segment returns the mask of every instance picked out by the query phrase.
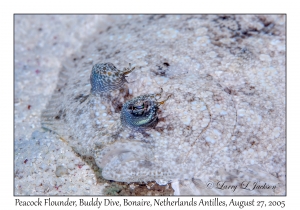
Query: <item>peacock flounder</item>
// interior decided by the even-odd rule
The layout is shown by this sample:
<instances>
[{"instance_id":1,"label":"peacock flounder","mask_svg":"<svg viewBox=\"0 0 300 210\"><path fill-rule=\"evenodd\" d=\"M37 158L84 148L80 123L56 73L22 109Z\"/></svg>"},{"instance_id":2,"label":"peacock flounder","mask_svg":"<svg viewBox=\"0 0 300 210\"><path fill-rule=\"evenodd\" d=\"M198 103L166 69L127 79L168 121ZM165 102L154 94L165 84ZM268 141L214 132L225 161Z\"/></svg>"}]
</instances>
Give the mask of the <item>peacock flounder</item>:
<instances>
[{"instance_id":1,"label":"peacock flounder","mask_svg":"<svg viewBox=\"0 0 300 210\"><path fill-rule=\"evenodd\" d=\"M284 192L285 166L285 130L284 45L284 27L269 17L272 28L257 29L254 34L249 16L224 17L220 16L166 16L155 21L150 18L137 16L109 29L110 36L98 36L85 52L90 52L96 46L103 49L89 61L76 68L67 68L62 70L56 90L51 101L43 114L43 126L55 132L63 139L79 154L92 156L100 168L105 179L124 182L155 181L160 184L171 182L176 194L230 195L271 195ZM246 180L249 184L264 183L277 187L272 190L248 190L238 187L235 191L218 189L218 182L239 186ZM139 66L139 70L135 71L130 67L121 71L112 64L94 64L100 60L107 60L111 58L123 65L127 59L135 66ZM266 30L276 30L268 35ZM162 102L157 100L161 93ZM141 23L147 25L142 30ZM117 50L121 42L122 50ZM124 78L129 73L128 82ZM102 44L110 42L109 47Z\"/></svg>"}]
</instances>

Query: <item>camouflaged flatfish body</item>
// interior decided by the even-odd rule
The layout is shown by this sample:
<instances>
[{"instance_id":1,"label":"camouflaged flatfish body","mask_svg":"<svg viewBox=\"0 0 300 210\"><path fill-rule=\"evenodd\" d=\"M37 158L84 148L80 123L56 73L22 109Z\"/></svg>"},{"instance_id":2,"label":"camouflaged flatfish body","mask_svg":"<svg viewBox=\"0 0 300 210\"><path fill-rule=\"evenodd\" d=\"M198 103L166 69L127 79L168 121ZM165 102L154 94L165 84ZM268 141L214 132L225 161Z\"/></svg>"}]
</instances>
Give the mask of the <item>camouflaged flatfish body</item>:
<instances>
[{"instance_id":1,"label":"camouflaged flatfish body","mask_svg":"<svg viewBox=\"0 0 300 210\"><path fill-rule=\"evenodd\" d=\"M91 94L90 73L93 65L76 69L70 69L61 75L58 87L49 106L44 113L44 125L59 134L81 155L88 154L94 157L98 166L102 168L102 174L105 179L125 182L154 181L160 184L172 183L179 188L179 194L233 194L233 192L217 189L217 181L226 181L233 184L241 184L241 180L277 183L277 190L263 191L239 191L239 194L273 194L284 192L285 174L285 33L284 16L272 15L263 16L259 15L200 15L190 16L182 15L150 16L146 15L127 18L109 27L108 34L96 35L94 41L81 51L88 53L100 49L89 58L93 61L112 59L122 62L128 60L140 68L138 73L133 72L124 84L116 83L121 89L111 91L107 94ZM161 99L165 99L172 95L166 102L157 109L157 99L145 100L145 96L157 93L163 88ZM216 185L210 190L206 188L210 180ZM100 74L110 75L102 68ZM99 87L105 85L107 81L103 80ZM136 100L141 96L144 100ZM147 130L142 126L147 124Z\"/></svg>"}]
</instances>

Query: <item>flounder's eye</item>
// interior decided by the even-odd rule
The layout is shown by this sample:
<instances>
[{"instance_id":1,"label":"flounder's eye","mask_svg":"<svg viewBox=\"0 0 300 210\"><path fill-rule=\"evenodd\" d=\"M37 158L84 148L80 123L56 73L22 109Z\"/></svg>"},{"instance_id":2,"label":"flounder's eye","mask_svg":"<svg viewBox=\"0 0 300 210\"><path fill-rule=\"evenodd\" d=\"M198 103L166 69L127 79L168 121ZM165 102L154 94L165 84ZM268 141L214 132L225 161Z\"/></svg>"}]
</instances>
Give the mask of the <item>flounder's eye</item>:
<instances>
[{"instance_id":1,"label":"flounder's eye","mask_svg":"<svg viewBox=\"0 0 300 210\"><path fill-rule=\"evenodd\" d=\"M133 71L134 67L127 68L126 67L124 71L119 70L111 63L98 63L93 66L92 71L90 78L91 88L91 94L98 94L104 92L106 92L122 88L124 84L124 83L128 81L125 79L126 75Z\"/></svg>"},{"instance_id":2,"label":"flounder's eye","mask_svg":"<svg viewBox=\"0 0 300 210\"><path fill-rule=\"evenodd\" d=\"M122 108L121 113L121 121L122 125L133 130L140 131L146 130L152 128L154 128L158 122L158 114L159 106L163 104L167 101L170 96L165 100L160 102L159 102L154 98L155 94L149 94L151 95L146 95L137 97L125 103Z\"/></svg>"}]
</instances>

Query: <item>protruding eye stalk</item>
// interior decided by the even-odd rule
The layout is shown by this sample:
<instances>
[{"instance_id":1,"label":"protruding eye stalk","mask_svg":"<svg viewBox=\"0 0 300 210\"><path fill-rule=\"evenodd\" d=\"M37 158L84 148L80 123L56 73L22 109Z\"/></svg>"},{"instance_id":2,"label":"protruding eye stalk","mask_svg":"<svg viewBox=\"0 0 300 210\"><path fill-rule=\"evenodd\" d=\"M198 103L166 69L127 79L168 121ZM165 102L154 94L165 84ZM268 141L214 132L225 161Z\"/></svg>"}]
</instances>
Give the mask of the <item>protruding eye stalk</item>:
<instances>
[{"instance_id":1,"label":"protruding eye stalk","mask_svg":"<svg viewBox=\"0 0 300 210\"><path fill-rule=\"evenodd\" d=\"M163 88L161 88L161 92L154 95L156 96L154 96L156 99L157 100L161 98L162 91L163 93ZM165 103L172 95L169 95L166 100L160 102L156 102L158 103L158 107L159 106ZM157 96L160 98L156 98Z\"/></svg>"},{"instance_id":2,"label":"protruding eye stalk","mask_svg":"<svg viewBox=\"0 0 300 210\"><path fill-rule=\"evenodd\" d=\"M166 100L159 102L158 101L159 106L165 103L172 95L169 95Z\"/></svg>"},{"instance_id":3,"label":"protruding eye stalk","mask_svg":"<svg viewBox=\"0 0 300 210\"><path fill-rule=\"evenodd\" d=\"M129 63L129 68L124 68L123 71L123 75L126 75L132 72L135 68L136 67L131 68L131 63Z\"/></svg>"},{"instance_id":4,"label":"protruding eye stalk","mask_svg":"<svg viewBox=\"0 0 300 210\"><path fill-rule=\"evenodd\" d=\"M124 68L124 70L122 71L118 69L111 63L98 63L93 66L90 78L91 88L91 94L96 95L100 94L101 93L110 91L118 89L121 89L126 81L127 83L126 76L125 75L129 74L131 72L136 68L134 67L132 68L130 62L129 64L129 68Z\"/></svg>"}]
</instances>

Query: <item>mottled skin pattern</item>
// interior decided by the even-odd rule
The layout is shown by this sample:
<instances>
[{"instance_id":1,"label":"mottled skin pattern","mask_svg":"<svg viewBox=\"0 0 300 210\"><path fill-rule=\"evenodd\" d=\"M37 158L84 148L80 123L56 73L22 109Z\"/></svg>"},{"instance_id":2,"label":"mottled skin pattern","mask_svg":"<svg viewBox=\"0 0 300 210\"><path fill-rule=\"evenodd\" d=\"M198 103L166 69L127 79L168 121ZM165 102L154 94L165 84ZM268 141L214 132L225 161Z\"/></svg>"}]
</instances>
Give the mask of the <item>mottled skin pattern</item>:
<instances>
[{"instance_id":1,"label":"mottled skin pattern","mask_svg":"<svg viewBox=\"0 0 300 210\"><path fill-rule=\"evenodd\" d=\"M117 89L120 89L125 82L127 82L126 78L125 74L126 75L133 71L135 67L131 68L131 64L129 64L129 68L124 68L123 72L119 70L111 63L98 63L93 66L92 71L90 76L91 90L91 94L96 95L105 92Z\"/></svg>"},{"instance_id":2,"label":"mottled skin pattern","mask_svg":"<svg viewBox=\"0 0 300 210\"><path fill-rule=\"evenodd\" d=\"M102 175L105 179L124 182L155 181L160 184L172 183L173 188L177 180L183 181L178 183L179 194L217 195L222 194L245 195L261 195L283 194L285 182L285 68L285 30L284 18L272 16L176 16L168 15L155 21L151 18L135 16L112 27L108 33L118 34L118 37L104 36L97 36L96 42L98 47L109 41L106 49L82 62L80 68L71 70L62 77L52 101L43 114L51 119L45 119L52 130L56 131L78 154L91 156L102 170ZM139 74L130 74L131 83L122 85L116 80L114 87L127 86L129 91L102 91L111 97L104 98L99 85L84 104L78 100L82 94L90 93L90 72L93 64L109 58L119 61L121 65L127 59L139 66ZM239 186L244 180L277 185L276 190L228 191L217 189L216 185L220 180ZM167 106L160 111L151 112L151 107L155 107L157 100L151 99L132 101L131 105L126 103L127 99L148 94L162 86L166 94L173 94ZM94 42L83 51L88 54L96 48ZM157 120L157 112L159 121L154 129L148 129L143 136L143 127L151 128ZM216 186L212 189L208 189L207 184L211 180ZM98 78L113 76L103 72ZM119 53L114 53L119 46L123 46ZM140 21L147 26L142 29ZM123 103L126 110L122 113ZM119 130L124 127L131 128Z\"/></svg>"}]
</instances>

